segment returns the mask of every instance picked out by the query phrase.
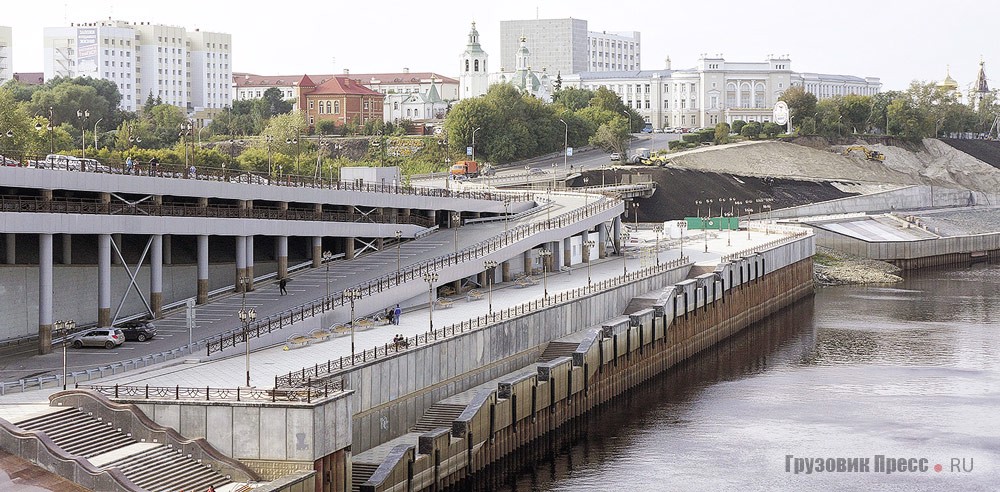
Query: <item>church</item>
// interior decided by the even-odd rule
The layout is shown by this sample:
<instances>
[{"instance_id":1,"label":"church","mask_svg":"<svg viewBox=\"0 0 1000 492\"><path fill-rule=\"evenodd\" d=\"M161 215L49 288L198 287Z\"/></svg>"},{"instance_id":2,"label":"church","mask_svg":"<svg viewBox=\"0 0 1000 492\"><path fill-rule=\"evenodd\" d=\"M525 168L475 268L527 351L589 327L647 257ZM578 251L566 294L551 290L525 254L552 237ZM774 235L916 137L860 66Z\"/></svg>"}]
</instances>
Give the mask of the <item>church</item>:
<instances>
[{"instance_id":1,"label":"church","mask_svg":"<svg viewBox=\"0 0 1000 492\"><path fill-rule=\"evenodd\" d=\"M521 36L519 49L516 54L515 65L511 71L502 66L499 72L488 72L488 55L482 48L479 42L479 34L473 21L468 37L467 47L460 57L459 98L464 99L472 98L484 95L492 84L510 84L522 92L551 103L553 90L553 80L543 67L541 72L533 70L530 61L530 54L527 37Z\"/></svg>"}]
</instances>

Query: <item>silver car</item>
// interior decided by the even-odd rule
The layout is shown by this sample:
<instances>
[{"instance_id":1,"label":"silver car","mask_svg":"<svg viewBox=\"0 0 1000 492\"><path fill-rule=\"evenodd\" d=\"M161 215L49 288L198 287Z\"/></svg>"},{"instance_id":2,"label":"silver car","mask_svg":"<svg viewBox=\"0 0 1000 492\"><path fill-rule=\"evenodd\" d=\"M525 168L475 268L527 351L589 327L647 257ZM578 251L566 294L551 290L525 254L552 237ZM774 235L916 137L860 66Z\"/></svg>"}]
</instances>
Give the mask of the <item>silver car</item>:
<instances>
[{"instance_id":1,"label":"silver car","mask_svg":"<svg viewBox=\"0 0 1000 492\"><path fill-rule=\"evenodd\" d=\"M72 346L75 348L81 348L85 346L91 346L104 347L108 349L112 349L121 345L125 340L125 336L121 329L100 328L87 331L73 338Z\"/></svg>"}]
</instances>

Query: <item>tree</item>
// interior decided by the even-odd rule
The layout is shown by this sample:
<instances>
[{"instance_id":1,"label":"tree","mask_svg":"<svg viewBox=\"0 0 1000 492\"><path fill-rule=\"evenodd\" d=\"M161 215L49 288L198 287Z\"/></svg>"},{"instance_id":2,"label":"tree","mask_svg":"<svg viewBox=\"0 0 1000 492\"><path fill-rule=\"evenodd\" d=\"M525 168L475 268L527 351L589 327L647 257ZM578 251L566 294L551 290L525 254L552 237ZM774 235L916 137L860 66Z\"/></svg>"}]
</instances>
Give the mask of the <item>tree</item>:
<instances>
[{"instance_id":1,"label":"tree","mask_svg":"<svg viewBox=\"0 0 1000 492\"><path fill-rule=\"evenodd\" d=\"M783 126L777 124L773 122L765 122L762 127L763 133L769 138L773 138L777 135L782 132Z\"/></svg>"},{"instance_id":2,"label":"tree","mask_svg":"<svg viewBox=\"0 0 1000 492\"><path fill-rule=\"evenodd\" d=\"M851 94L838 98L839 104L839 114L843 117L842 121L848 131L852 133L866 133L872 113L872 101L871 97Z\"/></svg>"},{"instance_id":3,"label":"tree","mask_svg":"<svg viewBox=\"0 0 1000 492\"><path fill-rule=\"evenodd\" d=\"M272 117L280 114L284 114L292 111L293 105L288 101L283 98L282 91L274 87L273 87L266 90L263 94L262 103L266 108L268 117Z\"/></svg>"},{"instance_id":4,"label":"tree","mask_svg":"<svg viewBox=\"0 0 1000 492\"><path fill-rule=\"evenodd\" d=\"M762 126L760 122L755 121L751 121L742 126L740 133L743 136L752 139L757 139L762 131Z\"/></svg>"},{"instance_id":5,"label":"tree","mask_svg":"<svg viewBox=\"0 0 1000 492\"><path fill-rule=\"evenodd\" d=\"M627 130L624 118L617 118L609 122L601 125L590 139L590 144L600 148L608 152L624 153L625 146L630 134Z\"/></svg>"},{"instance_id":6,"label":"tree","mask_svg":"<svg viewBox=\"0 0 1000 492\"><path fill-rule=\"evenodd\" d=\"M729 137L731 129L729 124L724 122L720 122L715 126L714 139L714 143L717 145L725 144L729 142Z\"/></svg>"},{"instance_id":7,"label":"tree","mask_svg":"<svg viewBox=\"0 0 1000 492\"><path fill-rule=\"evenodd\" d=\"M741 134L742 136L742 131L743 127L747 124L747 122L743 120L734 120L732 126L732 130L734 133Z\"/></svg>"},{"instance_id":8,"label":"tree","mask_svg":"<svg viewBox=\"0 0 1000 492\"><path fill-rule=\"evenodd\" d=\"M560 104L567 109L571 111L578 111L589 106L591 100L594 96L594 92L589 90L570 87L561 90L554 95L553 100L554 104Z\"/></svg>"},{"instance_id":9,"label":"tree","mask_svg":"<svg viewBox=\"0 0 1000 492\"><path fill-rule=\"evenodd\" d=\"M790 119L792 126L801 126L804 118L814 115L816 111L817 98L814 94L808 92L801 86L792 86L783 92L779 99L788 105L790 114Z\"/></svg>"},{"instance_id":10,"label":"tree","mask_svg":"<svg viewBox=\"0 0 1000 492\"><path fill-rule=\"evenodd\" d=\"M316 123L316 133L323 135L334 135L338 134L336 122L331 120L321 120Z\"/></svg>"}]
</instances>

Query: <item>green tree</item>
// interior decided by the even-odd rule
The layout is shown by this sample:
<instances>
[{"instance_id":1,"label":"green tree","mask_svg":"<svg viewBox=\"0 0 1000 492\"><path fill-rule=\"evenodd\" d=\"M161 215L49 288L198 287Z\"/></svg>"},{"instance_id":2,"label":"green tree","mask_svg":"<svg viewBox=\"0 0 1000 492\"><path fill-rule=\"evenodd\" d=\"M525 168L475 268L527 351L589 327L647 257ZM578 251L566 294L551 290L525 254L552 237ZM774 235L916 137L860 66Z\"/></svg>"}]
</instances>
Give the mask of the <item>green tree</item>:
<instances>
[{"instance_id":1,"label":"green tree","mask_svg":"<svg viewBox=\"0 0 1000 492\"><path fill-rule=\"evenodd\" d=\"M773 138L777 135L782 132L783 126L777 124L773 122L765 122L762 127L763 133L769 138Z\"/></svg>"},{"instance_id":2,"label":"green tree","mask_svg":"<svg viewBox=\"0 0 1000 492\"><path fill-rule=\"evenodd\" d=\"M741 128L740 133L743 136L752 139L758 139L762 131L762 126L760 122L752 121L747 123Z\"/></svg>"},{"instance_id":3,"label":"green tree","mask_svg":"<svg viewBox=\"0 0 1000 492\"><path fill-rule=\"evenodd\" d=\"M867 131L872 114L873 101L871 97L851 94L837 99L839 103L839 114L843 117L842 121L846 128L851 133L866 133Z\"/></svg>"},{"instance_id":4,"label":"green tree","mask_svg":"<svg viewBox=\"0 0 1000 492\"><path fill-rule=\"evenodd\" d=\"M291 112L293 108L292 103L284 99L281 90L273 87L266 90L263 94L262 103L266 108L267 115L270 117Z\"/></svg>"},{"instance_id":5,"label":"green tree","mask_svg":"<svg viewBox=\"0 0 1000 492\"><path fill-rule=\"evenodd\" d=\"M816 110L817 99L815 95L804 90L803 86L793 86L786 89L778 99L783 101L788 105L790 114L790 120L793 127L798 127L802 125L803 119L814 115ZM734 131L739 132L740 130L736 129L734 124Z\"/></svg>"},{"instance_id":6,"label":"green tree","mask_svg":"<svg viewBox=\"0 0 1000 492\"><path fill-rule=\"evenodd\" d=\"M714 137L714 143L718 145L729 143L729 138L731 130L730 125L724 122L720 122L715 126Z\"/></svg>"},{"instance_id":7,"label":"green tree","mask_svg":"<svg viewBox=\"0 0 1000 492\"><path fill-rule=\"evenodd\" d=\"M590 102L594 97L594 92L589 90L571 87L567 87L559 91L554 95L553 100L554 104L560 104L567 109L571 111L578 111L589 106Z\"/></svg>"},{"instance_id":8,"label":"green tree","mask_svg":"<svg viewBox=\"0 0 1000 492\"><path fill-rule=\"evenodd\" d=\"M630 134L627 129L624 118L617 118L609 122L601 125L590 139L590 145L603 149L607 152L615 152L623 154L627 142L630 137Z\"/></svg>"},{"instance_id":9,"label":"green tree","mask_svg":"<svg viewBox=\"0 0 1000 492\"><path fill-rule=\"evenodd\" d=\"M743 127L747 124L747 122L743 120L734 120L732 126L732 130L734 133L742 135L742 131Z\"/></svg>"},{"instance_id":10,"label":"green tree","mask_svg":"<svg viewBox=\"0 0 1000 492\"><path fill-rule=\"evenodd\" d=\"M321 120L316 123L316 133L323 135L334 135L338 134L338 128L335 121L329 120Z\"/></svg>"}]
</instances>

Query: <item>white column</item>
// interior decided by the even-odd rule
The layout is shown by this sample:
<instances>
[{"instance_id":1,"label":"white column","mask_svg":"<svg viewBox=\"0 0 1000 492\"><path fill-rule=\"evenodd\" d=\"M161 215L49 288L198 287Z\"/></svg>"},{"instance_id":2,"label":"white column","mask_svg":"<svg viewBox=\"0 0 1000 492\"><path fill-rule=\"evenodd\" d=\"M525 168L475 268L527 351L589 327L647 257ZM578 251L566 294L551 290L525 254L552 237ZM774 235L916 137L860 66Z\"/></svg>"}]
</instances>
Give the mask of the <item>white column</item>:
<instances>
[{"instance_id":1,"label":"white column","mask_svg":"<svg viewBox=\"0 0 1000 492\"><path fill-rule=\"evenodd\" d=\"M39 294L38 298L39 348L39 354L46 354L52 351L53 303L53 234L39 234Z\"/></svg>"},{"instance_id":2,"label":"white column","mask_svg":"<svg viewBox=\"0 0 1000 492\"><path fill-rule=\"evenodd\" d=\"M98 237L98 327L105 327L110 325L111 295L111 261L112 251L110 234L100 234Z\"/></svg>"},{"instance_id":3,"label":"white column","mask_svg":"<svg viewBox=\"0 0 1000 492\"><path fill-rule=\"evenodd\" d=\"M153 235L152 239L150 259L150 299L151 309L155 318L160 318L162 314L162 279L163 257L163 235Z\"/></svg>"}]
</instances>

